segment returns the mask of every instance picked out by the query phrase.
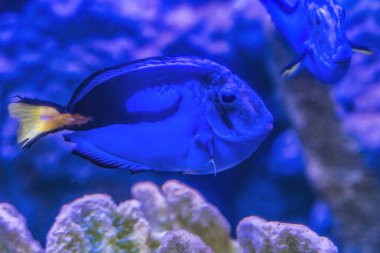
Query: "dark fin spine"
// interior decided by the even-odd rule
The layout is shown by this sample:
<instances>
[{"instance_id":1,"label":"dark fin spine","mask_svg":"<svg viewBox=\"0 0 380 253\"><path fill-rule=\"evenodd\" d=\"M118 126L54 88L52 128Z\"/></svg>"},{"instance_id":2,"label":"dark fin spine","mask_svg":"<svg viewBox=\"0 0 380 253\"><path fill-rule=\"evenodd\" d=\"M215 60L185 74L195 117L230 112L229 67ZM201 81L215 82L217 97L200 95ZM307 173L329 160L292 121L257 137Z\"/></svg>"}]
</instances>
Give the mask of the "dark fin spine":
<instances>
[{"instance_id":1,"label":"dark fin spine","mask_svg":"<svg viewBox=\"0 0 380 253\"><path fill-rule=\"evenodd\" d=\"M50 102L40 100L24 98L19 98L19 101L11 102L8 106L9 115L14 118L16 118L21 122L18 131L17 142L21 145L22 149L28 148L41 138L50 133L53 133L65 129L66 126L83 124L89 121L90 119L77 114L64 113L64 107Z\"/></svg>"},{"instance_id":2,"label":"dark fin spine","mask_svg":"<svg viewBox=\"0 0 380 253\"><path fill-rule=\"evenodd\" d=\"M293 62L285 67L281 72L281 76L283 79L287 79L293 76L297 73L301 66L301 62L297 61L299 62Z\"/></svg>"}]
</instances>

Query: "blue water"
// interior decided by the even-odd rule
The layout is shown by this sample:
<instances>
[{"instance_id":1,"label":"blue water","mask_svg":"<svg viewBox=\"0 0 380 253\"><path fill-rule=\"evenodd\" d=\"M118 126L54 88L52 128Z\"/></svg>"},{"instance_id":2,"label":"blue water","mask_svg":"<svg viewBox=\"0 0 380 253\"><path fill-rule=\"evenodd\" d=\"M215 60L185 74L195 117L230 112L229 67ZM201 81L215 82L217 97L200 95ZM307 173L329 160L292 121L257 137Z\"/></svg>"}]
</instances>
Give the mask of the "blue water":
<instances>
[{"instance_id":1,"label":"blue water","mask_svg":"<svg viewBox=\"0 0 380 253\"><path fill-rule=\"evenodd\" d=\"M45 237L62 204L89 193L108 193L118 202L130 198L130 188L134 183L149 180L160 184L169 179L176 178L197 189L212 203L216 205L231 223L233 228L244 216L255 215L271 220L306 224L320 234L335 239L332 233L332 216L327 204L316 196L305 174L305 161L302 146L286 115L271 75L268 40L263 20L269 18L265 12L251 6L260 4L256 1L188 1L130 0L122 7L121 1L69 0L64 1L42 0L25 1L1 1L0 6L0 156L0 202L10 202L24 215L35 238L44 243ZM149 172L131 175L128 170L110 170L98 167L70 154L72 145L64 142L60 134L52 135L40 141L31 149L21 153L16 143L16 132L17 122L9 117L6 110L7 104L14 95L36 97L65 105L76 86L91 73L102 68L121 64L133 60L157 55L194 55L210 59L226 66L252 86L263 99L275 118L274 130L253 156L238 166L216 175L198 176L186 176L178 174ZM378 103L360 102L360 97L380 84L380 72L373 71L368 82L359 87L347 88L347 78L332 89L342 120L363 148L375 171L380 162L376 156L380 151L380 132L371 132L374 136L366 136L356 124L367 122L360 113L365 112L378 117L380 107ZM361 72L364 60L356 59L349 75ZM351 27L363 21L356 12L355 20L348 22ZM378 43L380 36L367 35L371 41ZM358 114L361 121L349 119ZM361 35L351 32L359 41ZM379 98L372 94L372 102Z\"/></svg>"}]
</instances>

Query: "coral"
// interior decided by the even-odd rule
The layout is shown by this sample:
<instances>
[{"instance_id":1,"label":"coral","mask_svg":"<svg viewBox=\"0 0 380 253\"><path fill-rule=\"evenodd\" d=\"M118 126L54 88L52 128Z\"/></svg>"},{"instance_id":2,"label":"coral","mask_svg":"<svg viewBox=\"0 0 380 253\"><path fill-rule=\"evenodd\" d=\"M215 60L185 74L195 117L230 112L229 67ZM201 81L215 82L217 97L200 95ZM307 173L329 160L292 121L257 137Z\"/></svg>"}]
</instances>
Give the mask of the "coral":
<instances>
[{"instance_id":1,"label":"coral","mask_svg":"<svg viewBox=\"0 0 380 253\"><path fill-rule=\"evenodd\" d=\"M101 194L90 195L85 196L63 207L47 237L46 252L125 252L149 252L147 242L150 228L148 223L143 216L140 209L140 203L135 200L126 201L117 206L109 196Z\"/></svg>"},{"instance_id":2,"label":"coral","mask_svg":"<svg viewBox=\"0 0 380 253\"><path fill-rule=\"evenodd\" d=\"M216 252L221 253L234 251L234 242L229 238L230 230L230 226L228 222L221 214L216 207L206 202L202 196L196 191L176 181L169 181L163 185L162 190L165 197L169 212L169 219L174 229L183 228L201 237Z\"/></svg>"},{"instance_id":3,"label":"coral","mask_svg":"<svg viewBox=\"0 0 380 253\"><path fill-rule=\"evenodd\" d=\"M189 233L195 234L184 241L183 247L186 248L189 243L200 241L199 237L216 252L236 252L236 245L230 237L230 225L215 207L205 201L203 197L196 191L176 181L172 180L164 184L161 192L155 184L149 182L136 184L132 189L132 193L136 200L126 201L117 206L109 196L100 194L90 195L81 198L63 207L47 237L46 252L94 252L113 251L122 252L128 248L128 252L149 252L149 247L156 248L164 241L166 245L161 245L160 250L166 253L165 249L178 246L180 238L184 238L185 232L177 232L167 235L167 231L184 229Z\"/></svg>"},{"instance_id":4,"label":"coral","mask_svg":"<svg viewBox=\"0 0 380 253\"><path fill-rule=\"evenodd\" d=\"M336 247L326 238L320 237L304 226L274 222L269 222L257 217L249 217L241 221L237 229L238 242L230 238L230 225L216 207L206 202L199 192L175 180L164 183L161 191L155 184L148 182L138 183L132 189L132 194L136 199L125 201L117 205L110 196L103 194L87 195L63 206L47 236L46 253L82 253L91 252L146 253L150 252L165 253L200 253L273 252L312 253L316 252L333 253L337 252ZM39 253L44 251L32 238L26 227L23 217L11 205L1 203L0 208L0 248L1 252Z\"/></svg>"},{"instance_id":5,"label":"coral","mask_svg":"<svg viewBox=\"0 0 380 253\"><path fill-rule=\"evenodd\" d=\"M18 212L14 207L6 203L0 203L0 252L26 253L42 253L43 251L39 243L33 239L31 234L27 228L25 220Z\"/></svg>"},{"instance_id":6,"label":"coral","mask_svg":"<svg viewBox=\"0 0 380 253\"><path fill-rule=\"evenodd\" d=\"M187 253L213 253L210 247L205 244L199 237L188 232L184 230L179 230L175 231L166 233L163 239L162 243L157 252L160 253L186 252Z\"/></svg>"},{"instance_id":7,"label":"coral","mask_svg":"<svg viewBox=\"0 0 380 253\"><path fill-rule=\"evenodd\" d=\"M132 196L141 203L141 208L146 218L149 222L153 231L157 231L170 230L171 226L168 219L168 213L167 208L166 201L163 195L162 195L158 186L150 182L141 183L137 184L132 187Z\"/></svg>"},{"instance_id":8,"label":"coral","mask_svg":"<svg viewBox=\"0 0 380 253\"><path fill-rule=\"evenodd\" d=\"M325 237L320 237L308 228L302 225L289 224L277 222L268 222L260 218L251 216L244 219L239 223L237 230L237 236L243 253L301 253L305 252L310 253L317 253L321 252L326 253L337 253L338 251L335 245Z\"/></svg>"}]
</instances>

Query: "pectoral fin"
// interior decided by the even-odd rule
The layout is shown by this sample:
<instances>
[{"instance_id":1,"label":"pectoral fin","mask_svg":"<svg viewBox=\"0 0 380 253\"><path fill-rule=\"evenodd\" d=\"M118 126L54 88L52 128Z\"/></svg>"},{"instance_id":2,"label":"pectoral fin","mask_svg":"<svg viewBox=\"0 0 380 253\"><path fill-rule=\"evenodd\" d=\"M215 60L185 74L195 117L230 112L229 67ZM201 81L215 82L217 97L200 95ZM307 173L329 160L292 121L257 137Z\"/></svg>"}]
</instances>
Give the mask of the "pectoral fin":
<instances>
[{"instance_id":1,"label":"pectoral fin","mask_svg":"<svg viewBox=\"0 0 380 253\"><path fill-rule=\"evenodd\" d=\"M207 127L203 127L199 129L198 129L197 133L194 138L196 145L206 152L208 160L208 162L207 167L212 166L214 173L215 176L217 172L217 169L214 158L213 147L213 138L211 134L210 129ZM187 171L183 174L194 174L194 172L192 171ZM195 174L199 174L199 171L198 173Z\"/></svg>"},{"instance_id":2,"label":"pectoral fin","mask_svg":"<svg viewBox=\"0 0 380 253\"><path fill-rule=\"evenodd\" d=\"M111 154L92 144L84 138L77 133L71 133L69 134L64 134L64 139L68 142L75 143L75 147L72 151L72 153L92 162L96 165L106 168L125 168L129 169L133 173L144 171L149 171L153 170L153 169L143 164L137 162L131 161L126 160L117 156Z\"/></svg>"},{"instance_id":3,"label":"pectoral fin","mask_svg":"<svg viewBox=\"0 0 380 253\"><path fill-rule=\"evenodd\" d=\"M364 46L362 46L356 45L351 42L350 43L352 52L363 53L361 54L372 55L373 53L374 52L370 49Z\"/></svg>"},{"instance_id":4,"label":"pectoral fin","mask_svg":"<svg viewBox=\"0 0 380 253\"><path fill-rule=\"evenodd\" d=\"M307 54L308 51L306 49L303 53L296 58L282 70L281 75L284 78L289 78L294 75L300 70L302 66L302 62L305 58Z\"/></svg>"},{"instance_id":5,"label":"pectoral fin","mask_svg":"<svg viewBox=\"0 0 380 253\"><path fill-rule=\"evenodd\" d=\"M297 10L298 6L300 1L298 0L275 0L275 1L279 6L285 13L291 14Z\"/></svg>"}]
</instances>

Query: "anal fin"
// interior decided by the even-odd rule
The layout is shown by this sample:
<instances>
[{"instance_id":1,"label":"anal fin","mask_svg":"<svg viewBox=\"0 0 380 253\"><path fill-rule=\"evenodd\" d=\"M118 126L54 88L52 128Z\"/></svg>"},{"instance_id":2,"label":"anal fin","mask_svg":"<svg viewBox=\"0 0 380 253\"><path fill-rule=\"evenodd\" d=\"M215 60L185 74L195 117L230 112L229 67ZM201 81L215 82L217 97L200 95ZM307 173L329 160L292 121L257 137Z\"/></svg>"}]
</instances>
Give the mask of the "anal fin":
<instances>
[{"instance_id":1,"label":"anal fin","mask_svg":"<svg viewBox=\"0 0 380 253\"><path fill-rule=\"evenodd\" d=\"M293 76L301 69L302 63L302 62L305 58L308 52L308 50L305 50L302 54L297 57L281 71L281 76L286 79L287 78L289 78Z\"/></svg>"},{"instance_id":2,"label":"anal fin","mask_svg":"<svg viewBox=\"0 0 380 253\"><path fill-rule=\"evenodd\" d=\"M72 151L72 153L92 162L93 163L101 167L114 169L119 168L125 168L129 169L133 173L143 171L147 171L154 170L149 167L143 164L137 162L131 161L126 160L117 156L111 154L105 151L100 148L93 145L86 140L82 137L75 133L71 133L69 134L65 134L64 137L65 141L77 144Z\"/></svg>"}]
</instances>

